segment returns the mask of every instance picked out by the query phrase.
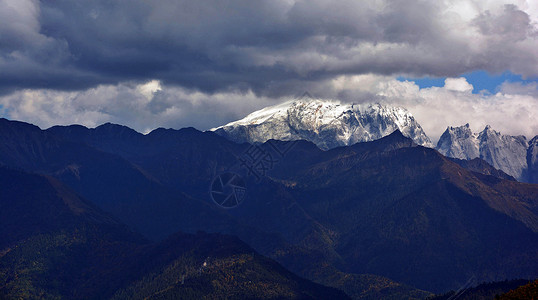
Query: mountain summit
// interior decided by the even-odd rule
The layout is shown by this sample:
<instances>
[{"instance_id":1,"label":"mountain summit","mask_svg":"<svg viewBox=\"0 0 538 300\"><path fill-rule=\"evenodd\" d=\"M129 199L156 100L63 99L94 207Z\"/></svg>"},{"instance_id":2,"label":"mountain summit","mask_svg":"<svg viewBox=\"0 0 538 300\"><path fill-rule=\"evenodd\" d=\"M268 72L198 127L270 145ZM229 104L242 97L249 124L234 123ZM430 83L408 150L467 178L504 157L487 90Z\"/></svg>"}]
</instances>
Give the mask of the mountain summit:
<instances>
[{"instance_id":1,"label":"mountain summit","mask_svg":"<svg viewBox=\"0 0 538 300\"><path fill-rule=\"evenodd\" d=\"M262 143L270 139L287 141L304 139L314 143L323 150L362 142L375 140L388 135L396 130L400 131L419 145L433 147L432 143L416 120L405 108L387 106L379 104L346 104L333 100L314 99L305 92L305 96L253 112L243 119L212 129L215 133L237 142Z\"/></svg>"},{"instance_id":2,"label":"mountain summit","mask_svg":"<svg viewBox=\"0 0 538 300\"><path fill-rule=\"evenodd\" d=\"M467 160L473 159L478 157L486 161L494 167L503 171L520 181L534 182L534 179L530 176L534 169L532 157L533 151L533 142L528 142L525 136L515 136L505 135L492 129L488 124L481 133L473 133L470 128L469 124L458 127L448 127L440 138L436 148L442 154L450 157ZM530 141L537 141L536 137Z\"/></svg>"}]
</instances>

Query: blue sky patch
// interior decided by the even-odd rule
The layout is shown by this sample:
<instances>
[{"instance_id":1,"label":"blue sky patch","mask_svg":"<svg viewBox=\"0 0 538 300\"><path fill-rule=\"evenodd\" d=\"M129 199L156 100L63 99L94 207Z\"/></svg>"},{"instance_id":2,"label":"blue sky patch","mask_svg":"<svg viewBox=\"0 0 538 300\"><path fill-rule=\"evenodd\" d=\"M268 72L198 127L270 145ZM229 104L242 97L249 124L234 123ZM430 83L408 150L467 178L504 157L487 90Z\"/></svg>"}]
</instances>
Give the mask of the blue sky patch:
<instances>
[{"instance_id":1,"label":"blue sky patch","mask_svg":"<svg viewBox=\"0 0 538 300\"><path fill-rule=\"evenodd\" d=\"M440 87L444 86L444 82L446 78L447 77L432 77L412 78L400 76L396 78L398 79L396 80L403 81L412 81L416 83L421 89L423 88L436 87Z\"/></svg>"},{"instance_id":2,"label":"blue sky patch","mask_svg":"<svg viewBox=\"0 0 538 300\"><path fill-rule=\"evenodd\" d=\"M493 75L485 71L480 70L463 74L459 77L465 77L468 82L474 86L473 93L477 94L484 90L490 93L494 94L499 91L500 85L504 82L519 82L523 84L527 84L532 82L536 82L537 79L523 79L521 75L514 74L508 71L500 74ZM414 81L420 88L439 87L444 86L445 77L430 77L414 78L399 76L396 80L403 81Z\"/></svg>"}]
</instances>

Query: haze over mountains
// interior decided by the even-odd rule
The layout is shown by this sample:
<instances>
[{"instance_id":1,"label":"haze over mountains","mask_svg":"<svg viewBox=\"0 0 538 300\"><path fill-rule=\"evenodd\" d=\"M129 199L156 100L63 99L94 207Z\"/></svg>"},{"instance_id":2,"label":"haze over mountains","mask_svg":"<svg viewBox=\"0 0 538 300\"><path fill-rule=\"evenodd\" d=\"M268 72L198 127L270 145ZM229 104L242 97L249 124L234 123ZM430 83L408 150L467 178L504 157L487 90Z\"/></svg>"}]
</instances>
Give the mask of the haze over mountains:
<instances>
[{"instance_id":1,"label":"haze over mountains","mask_svg":"<svg viewBox=\"0 0 538 300\"><path fill-rule=\"evenodd\" d=\"M538 185L518 183L487 165L466 164L448 159L433 149L421 146L398 131L377 140L322 151L311 142L271 141L256 146L235 143L212 132L201 132L191 128L177 130L160 128L145 136L125 126L107 124L91 129L79 125L54 127L44 130L30 124L2 119L0 123L0 164L57 180L78 198L85 199L114 218L151 240L160 241L177 232L195 233L199 231L234 235L261 254L275 260L289 270L307 279L342 290L353 298L410 297L420 298L458 288L473 276L478 282L516 278L536 278L538 274ZM224 172L236 172L246 181L246 197L242 204L230 209L221 209L209 198L209 188L213 179ZM155 273L139 273L138 278L123 278L116 292L127 295L136 291L155 291L156 285L148 278L160 278L170 269L177 279L181 270L164 266ZM241 162L252 149L268 152L277 149L289 149L284 154L272 153L274 159L258 180ZM16 262L25 260L25 255L10 251L0 257L6 269L11 270ZM20 190L10 198L34 199ZM170 284L178 294L186 291L177 282ZM21 235L12 239L16 245L31 237ZM26 212L24 206L8 213L13 216ZM3 277L4 284L14 283L13 277ZM35 285L38 276L27 279ZM197 257L193 266L204 262ZM43 290L51 289L46 281ZM319 293L332 293L329 289Z\"/></svg>"}]
</instances>

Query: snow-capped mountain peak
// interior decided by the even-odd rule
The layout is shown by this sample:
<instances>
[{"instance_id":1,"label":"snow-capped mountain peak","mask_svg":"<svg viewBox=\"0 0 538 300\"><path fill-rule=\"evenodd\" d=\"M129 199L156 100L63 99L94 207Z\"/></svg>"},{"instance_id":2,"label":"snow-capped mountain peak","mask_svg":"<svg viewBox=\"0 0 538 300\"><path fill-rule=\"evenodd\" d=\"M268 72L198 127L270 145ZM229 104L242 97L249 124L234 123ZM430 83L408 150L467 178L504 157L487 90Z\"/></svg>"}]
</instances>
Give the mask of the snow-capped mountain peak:
<instances>
[{"instance_id":1,"label":"snow-capped mountain peak","mask_svg":"<svg viewBox=\"0 0 538 300\"><path fill-rule=\"evenodd\" d=\"M311 141L324 150L340 146L349 145L359 142L375 140L387 135L398 129L406 136L414 140L417 144L425 146L432 146L431 142L415 119L405 108L386 106L378 103L372 104L348 104L335 100L314 99L310 95L306 94L298 99L294 99L256 111L242 119L211 130L234 141L255 143L264 142L270 139L285 140L296 140L303 139Z\"/></svg>"},{"instance_id":2,"label":"snow-capped mountain peak","mask_svg":"<svg viewBox=\"0 0 538 300\"><path fill-rule=\"evenodd\" d=\"M468 123L458 127L448 127L439 140L436 149L446 156L462 159L471 159L479 157L479 147L478 134L472 132Z\"/></svg>"},{"instance_id":3,"label":"snow-capped mountain peak","mask_svg":"<svg viewBox=\"0 0 538 300\"><path fill-rule=\"evenodd\" d=\"M473 133L470 128L469 124L458 127L448 127L439 140L436 149L444 155L451 157L462 159L471 159L479 157L483 159L494 167L503 171L519 180L526 181L526 175L528 167L527 160L527 151L529 144L524 136L516 136L504 135L496 131L488 124L481 133Z\"/></svg>"}]
</instances>

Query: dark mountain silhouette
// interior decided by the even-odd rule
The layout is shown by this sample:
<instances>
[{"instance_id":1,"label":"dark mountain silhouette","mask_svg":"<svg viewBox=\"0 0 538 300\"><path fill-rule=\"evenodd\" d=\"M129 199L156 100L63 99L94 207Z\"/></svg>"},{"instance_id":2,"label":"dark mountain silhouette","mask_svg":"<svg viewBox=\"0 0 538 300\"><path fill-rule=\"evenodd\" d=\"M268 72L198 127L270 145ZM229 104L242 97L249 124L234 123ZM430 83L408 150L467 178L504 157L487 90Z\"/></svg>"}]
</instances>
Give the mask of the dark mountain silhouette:
<instances>
[{"instance_id":1,"label":"dark mountain silhouette","mask_svg":"<svg viewBox=\"0 0 538 300\"><path fill-rule=\"evenodd\" d=\"M269 141L262 145L236 144L214 134L189 128L180 130L158 129L144 136L118 125L106 124L93 130L78 126L55 127L41 132L43 137L87 150L69 150L74 159L45 160L40 170L30 163L36 159L31 151L20 159L21 163L10 163L9 155L0 150L0 163L50 174L68 185L80 194L152 239L160 239L179 230L190 232L202 230L236 235L259 252L276 260L290 270L311 280L343 289L354 298L392 295L424 297L429 295L379 276L359 275L367 273L385 276L429 291L442 292L458 288L472 275L481 281L536 277L538 248L538 187L471 171L444 157L435 150L418 146L398 132L376 141L322 151L310 143ZM246 181L247 193L243 204L231 209L221 209L209 199L209 188L215 175L232 170L242 175ZM268 152L275 148L284 149L291 148L283 157L272 152L276 161L259 180L241 165L241 160L254 146ZM89 169L78 167L79 172L57 172L71 165L73 160ZM19 135L7 136L10 145L27 144ZM90 151L93 158L87 162L76 156ZM109 174L106 180L100 177Z\"/></svg>"},{"instance_id":2,"label":"dark mountain silhouette","mask_svg":"<svg viewBox=\"0 0 538 300\"><path fill-rule=\"evenodd\" d=\"M154 227L164 219L168 220L155 232L146 234L152 237L159 237L179 229L189 232L195 231L193 227L211 232L221 232L236 235L262 253L276 259L294 271L322 283L339 287L347 286L355 294L359 295L368 290L371 296L386 293L406 294L414 289L379 276L346 274L346 278L356 275L358 279L351 285L348 279L344 279L344 273L333 267L334 263L343 264L330 245L330 233L304 212L287 193L285 185L266 179L260 184L243 173L248 183L248 201L233 210L217 210L222 216L213 216L204 212L200 213L189 208L171 207L159 217L150 216L143 212L143 218L147 220L155 220ZM216 175L238 165L238 158L250 145L233 143L213 133L204 133L188 127L180 130L158 129L146 135L138 134L130 134L118 141L119 132L126 132L123 126L108 124L93 129L84 129L79 126L57 126L46 130L56 136L81 142L103 151L110 151L121 155L144 170L145 174L163 185L180 193L186 192L196 198L203 199L215 210L214 204L208 198L208 189L212 178ZM321 152L316 146L308 142L300 142L311 151ZM173 218L181 218L197 219L186 224L178 224ZM320 280L328 274L332 274L334 281ZM325 261L329 267L325 267L321 264L312 264L312 261ZM422 292L415 292L423 297L429 294ZM117 132L102 128L116 128ZM123 214L124 210L117 210L116 214ZM137 229L139 224L129 223ZM147 227L139 230L147 233ZM111 143L103 143L103 141L114 141ZM259 197L252 195L264 195Z\"/></svg>"},{"instance_id":3,"label":"dark mountain silhouette","mask_svg":"<svg viewBox=\"0 0 538 300\"><path fill-rule=\"evenodd\" d=\"M482 283L476 286L462 286L459 290L450 292L430 298L430 300L448 300L452 299L471 300L482 299L486 300L493 299L499 299L503 295L522 286L529 284L529 280L518 279L516 280L508 280L497 282ZM533 299L531 298L519 297L514 299Z\"/></svg>"},{"instance_id":4,"label":"dark mountain silhouette","mask_svg":"<svg viewBox=\"0 0 538 300\"><path fill-rule=\"evenodd\" d=\"M346 298L345 293L316 284L294 275L275 262L256 253L253 249L234 237L217 234L198 233L194 235L178 233L159 243L150 243L140 235L131 231L127 227L81 198L55 179L0 167L0 215L0 298L14 299L45 298L91 299L116 298L143 298L149 296L189 299L228 297L245 298Z\"/></svg>"},{"instance_id":5,"label":"dark mountain silhouette","mask_svg":"<svg viewBox=\"0 0 538 300\"><path fill-rule=\"evenodd\" d=\"M5 167L0 167L0 188L1 192L0 213L0 248L10 248L10 245L23 241L33 236L84 226L96 226L107 227L127 240L141 242L145 240L142 236L133 232L115 218L103 212L93 204L80 198L71 189L52 177L32 175L22 171L15 170Z\"/></svg>"},{"instance_id":6,"label":"dark mountain silhouette","mask_svg":"<svg viewBox=\"0 0 538 300\"><path fill-rule=\"evenodd\" d=\"M507 300L530 299L534 299L538 298L538 280L533 281L529 283L512 290L498 297L498 299L503 300Z\"/></svg>"},{"instance_id":7,"label":"dark mountain silhouette","mask_svg":"<svg viewBox=\"0 0 538 300\"><path fill-rule=\"evenodd\" d=\"M322 257L326 247L323 243L312 242L310 248L296 242L291 242L278 232L286 232L290 238L306 232L318 240L316 224L298 208L290 211L289 225L273 215L266 215L261 206L254 215L249 207L256 206L255 202L233 211L222 211L207 199L209 183L216 172L224 170L237 161L237 157L232 151L240 152L248 146L231 143L216 135L203 133L193 129L173 130L158 129L146 136L131 131L122 126L106 124L95 129L88 129L81 126L55 127L45 131L27 124L5 120L7 127L20 126L31 134L16 135L4 135L6 143L27 145L28 141L20 136L31 135L35 144L50 144L49 139L54 140L54 147L41 150L39 167L32 163L37 160L33 151L24 151L18 155L18 163L11 160L9 149L0 153L2 163L13 167L22 166L28 170L52 176L67 184L77 192L139 231L151 239L161 239L179 230L193 233L199 230L235 234L266 255L279 253L290 261L298 254L302 259L299 265L319 269L322 265L312 265L308 258ZM367 296L379 293L406 293L414 289L378 276L360 276L362 282L350 284L340 280L359 294L368 291ZM66 136L53 131L67 129ZM256 219L263 215L266 227ZM283 203L278 206L289 206L288 199L283 199ZM342 274L333 267L330 274ZM188 195L184 191L204 199L200 200ZM56 155L69 150L69 156ZM102 141L119 141L110 145ZM421 295L429 295L423 292L417 293ZM141 144L142 139L149 139ZM111 151L117 151L121 156Z\"/></svg>"},{"instance_id":8,"label":"dark mountain silhouette","mask_svg":"<svg viewBox=\"0 0 538 300\"><path fill-rule=\"evenodd\" d=\"M20 122L14 122L0 119L0 163L13 168L18 168L55 177L69 186L78 193L91 201L104 210L111 213L140 232L152 238L162 239L180 229L194 232L201 227L197 223L210 224L215 221L211 226L226 227L221 223L226 221L226 215L202 201L196 200L177 189L167 187L137 165L116 154L98 149L78 140L72 140L43 131L35 126ZM125 140L117 139L129 148L128 139L134 135L125 127L107 124L100 127L106 133L125 137ZM84 130L82 126L71 126L75 136L82 136ZM170 212L188 211L191 213L180 216L170 214ZM99 137L103 142L114 137L106 134ZM124 131L131 134L120 134Z\"/></svg>"},{"instance_id":9,"label":"dark mountain silhouette","mask_svg":"<svg viewBox=\"0 0 538 300\"><path fill-rule=\"evenodd\" d=\"M516 181L516 179L500 170L496 169L489 164L484 160L480 158L475 158L470 160L466 160L446 157L456 163L462 167L471 171L479 173L486 175L491 175L503 179L509 180Z\"/></svg>"}]
</instances>

